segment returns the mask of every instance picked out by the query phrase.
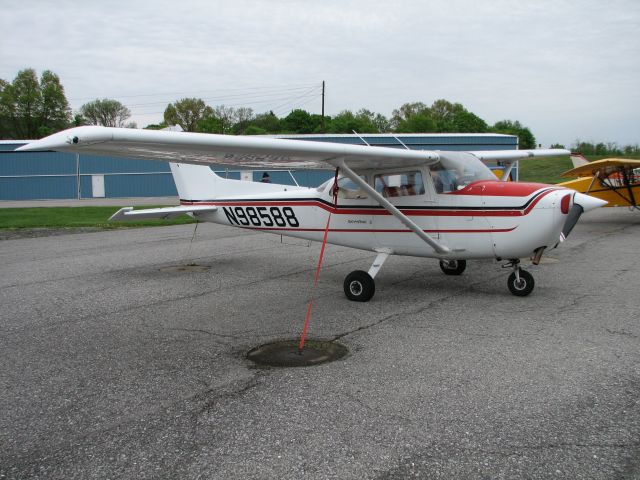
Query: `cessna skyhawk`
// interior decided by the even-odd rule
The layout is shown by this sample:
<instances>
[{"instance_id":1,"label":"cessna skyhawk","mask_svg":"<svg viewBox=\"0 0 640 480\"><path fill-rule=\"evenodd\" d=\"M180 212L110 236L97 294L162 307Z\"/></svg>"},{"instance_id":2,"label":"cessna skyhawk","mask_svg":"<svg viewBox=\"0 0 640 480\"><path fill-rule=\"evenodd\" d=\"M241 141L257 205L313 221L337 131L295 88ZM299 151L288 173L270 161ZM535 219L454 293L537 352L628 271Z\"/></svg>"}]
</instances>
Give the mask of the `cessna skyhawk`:
<instances>
[{"instance_id":1,"label":"cessna skyhawk","mask_svg":"<svg viewBox=\"0 0 640 480\"><path fill-rule=\"evenodd\" d=\"M534 278L520 267L520 258L531 257L536 265L546 249L555 248L569 233L583 212L602 206L607 202L568 189L552 185L500 181L482 161L500 160L506 167L502 180L508 179L513 162L523 158L568 155L566 150L527 150L463 152L414 150L255 137L97 127L76 127L23 146L19 150L50 150L152 160L169 161L180 199L181 206L146 210L120 209L112 220L135 218L166 218L187 213L200 220L334 244L371 251L377 254L369 271L354 270L344 280L344 292L350 300L369 301L375 293L374 279L390 255L405 255L438 259L445 275L460 275L465 269L467 260L489 258L504 261L513 270L508 279L508 287L513 295L526 296L534 289ZM211 171L210 164L266 170L281 169L336 168L335 178L316 188L311 188L223 179Z\"/></svg>"}]
</instances>

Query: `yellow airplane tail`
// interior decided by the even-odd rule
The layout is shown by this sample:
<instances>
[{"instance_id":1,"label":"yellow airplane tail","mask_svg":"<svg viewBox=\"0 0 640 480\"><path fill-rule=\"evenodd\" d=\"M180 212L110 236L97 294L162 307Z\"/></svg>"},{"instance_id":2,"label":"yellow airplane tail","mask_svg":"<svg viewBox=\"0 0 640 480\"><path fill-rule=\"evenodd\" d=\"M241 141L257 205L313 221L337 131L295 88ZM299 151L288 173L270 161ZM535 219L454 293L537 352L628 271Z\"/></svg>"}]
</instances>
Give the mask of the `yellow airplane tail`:
<instances>
[{"instance_id":1,"label":"yellow airplane tail","mask_svg":"<svg viewBox=\"0 0 640 480\"><path fill-rule=\"evenodd\" d=\"M573 164L574 169L575 168L588 164L590 162L581 154L571 154L570 157Z\"/></svg>"}]
</instances>

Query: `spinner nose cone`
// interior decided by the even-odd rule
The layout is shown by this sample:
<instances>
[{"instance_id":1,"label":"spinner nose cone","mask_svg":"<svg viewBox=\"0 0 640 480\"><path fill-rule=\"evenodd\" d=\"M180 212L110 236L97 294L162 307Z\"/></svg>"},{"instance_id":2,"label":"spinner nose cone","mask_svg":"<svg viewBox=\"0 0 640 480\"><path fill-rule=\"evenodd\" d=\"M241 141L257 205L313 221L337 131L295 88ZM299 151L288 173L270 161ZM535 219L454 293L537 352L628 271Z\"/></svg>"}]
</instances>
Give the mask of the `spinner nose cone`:
<instances>
[{"instance_id":1,"label":"spinner nose cone","mask_svg":"<svg viewBox=\"0 0 640 480\"><path fill-rule=\"evenodd\" d=\"M580 217L583 213L606 205L608 202L582 193L576 192L573 198L573 205L569 211L562 230L561 241L563 241L569 234L578 221Z\"/></svg>"},{"instance_id":2,"label":"spinner nose cone","mask_svg":"<svg viewBox=\"0 0 640 480\"><path fill-rule=\"evenodd\" d=\"M577 192L574 196L574 204L580 205L585 213L594 209L602 207L609 202L594 197L592 196Z\"/></svg>"}]
</instances>

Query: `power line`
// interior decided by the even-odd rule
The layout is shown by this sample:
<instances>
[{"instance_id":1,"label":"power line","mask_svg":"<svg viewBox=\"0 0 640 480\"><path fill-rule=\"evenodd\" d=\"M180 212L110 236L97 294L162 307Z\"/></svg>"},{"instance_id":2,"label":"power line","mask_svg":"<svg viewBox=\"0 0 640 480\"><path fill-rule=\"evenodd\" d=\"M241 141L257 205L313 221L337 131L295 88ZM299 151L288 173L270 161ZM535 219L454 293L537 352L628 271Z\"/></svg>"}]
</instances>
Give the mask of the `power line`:
<instances>
[{"instance_id":1,"label":"power line","mask_svg":"<svg viewBox=\"0 0 640 480\"><path fill-rule=\"evenodd\" d=\"M166 96L175 96L188 97L197 94L231 91L236 91L240 90L245 91L264 91L265 93L269 91L286 89L291 88L303 89L317 84L305 83L303 84L285 84L269 86L241 87L227 87L214 90L205 90L186 92L164 92L137 94L125 95L103 95L87 97L77 97L69 98L69 101L77 102L85 100L91 100L102 97L103 98L136 98L143 97Z\"/></svg>"},{"instance_id":2,"label":"power line","mask_svg":"<svg viewBox=\"0 0 640 480\"><path fill-rule=\"evenodd\" d=\"M272 96L282 96L283 93L291 93L309 89L306 87L297 87L299 88L284 89L276 91L268 92L234 94L203 98L204 102L217 102L226 100L243 99L241 98L250 99L260 99ZM153 102L134 104L129 104L128 107L135 107L156 105L169 103L173 102L160 101Z\"/></svg>"},{"instance_id":3,"label":"power line","mask_svg":"<svg viewBox=\"0 0 640 480\"><path fill-rule=\"evenodd\" d=\"M284 89L277 93L271 93L267 95L255 95L247 94L243 99L243 94L214 97L207 99L202 99L208 102L223 99L229 100L234 99L243 100L236 103L224 103L228 107L244 107L269 104L280 102L275 106L267 109L276 112L284 107L294 105L299 107L307 104L321 96L319 84L315 84L310 88L300 88ZM144 111L143 107L142 109L132 112L132 115L148 115L163 114L165 111ZM166 102L152 102L154 103L136 104L131 106L138 106L142 107L160 105ZM304 90L300 95L291 96L290 94L294 92L298 92Z\"/></svg>"}]
</instances>

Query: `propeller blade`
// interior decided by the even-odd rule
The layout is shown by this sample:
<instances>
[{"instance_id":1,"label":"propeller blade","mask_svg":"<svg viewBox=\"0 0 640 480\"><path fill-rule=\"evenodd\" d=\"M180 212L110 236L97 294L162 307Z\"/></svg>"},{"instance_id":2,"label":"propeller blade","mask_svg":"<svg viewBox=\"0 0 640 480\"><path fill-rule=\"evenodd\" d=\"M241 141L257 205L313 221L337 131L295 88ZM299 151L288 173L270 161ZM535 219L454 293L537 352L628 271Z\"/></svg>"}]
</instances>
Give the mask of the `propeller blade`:
<instances>
[{"instance_id":1,"label":"propeller blade","mask_svg":"<svg viewBox=\"0 0 640 480\"><path fill-rule=\"evenodd\" d=\"M563 239L567 237L578 221L584 210L582 206L576 203L575 202L568 214L564 225L562 231L562 237Z\"/></svg>"}]
</instances>

